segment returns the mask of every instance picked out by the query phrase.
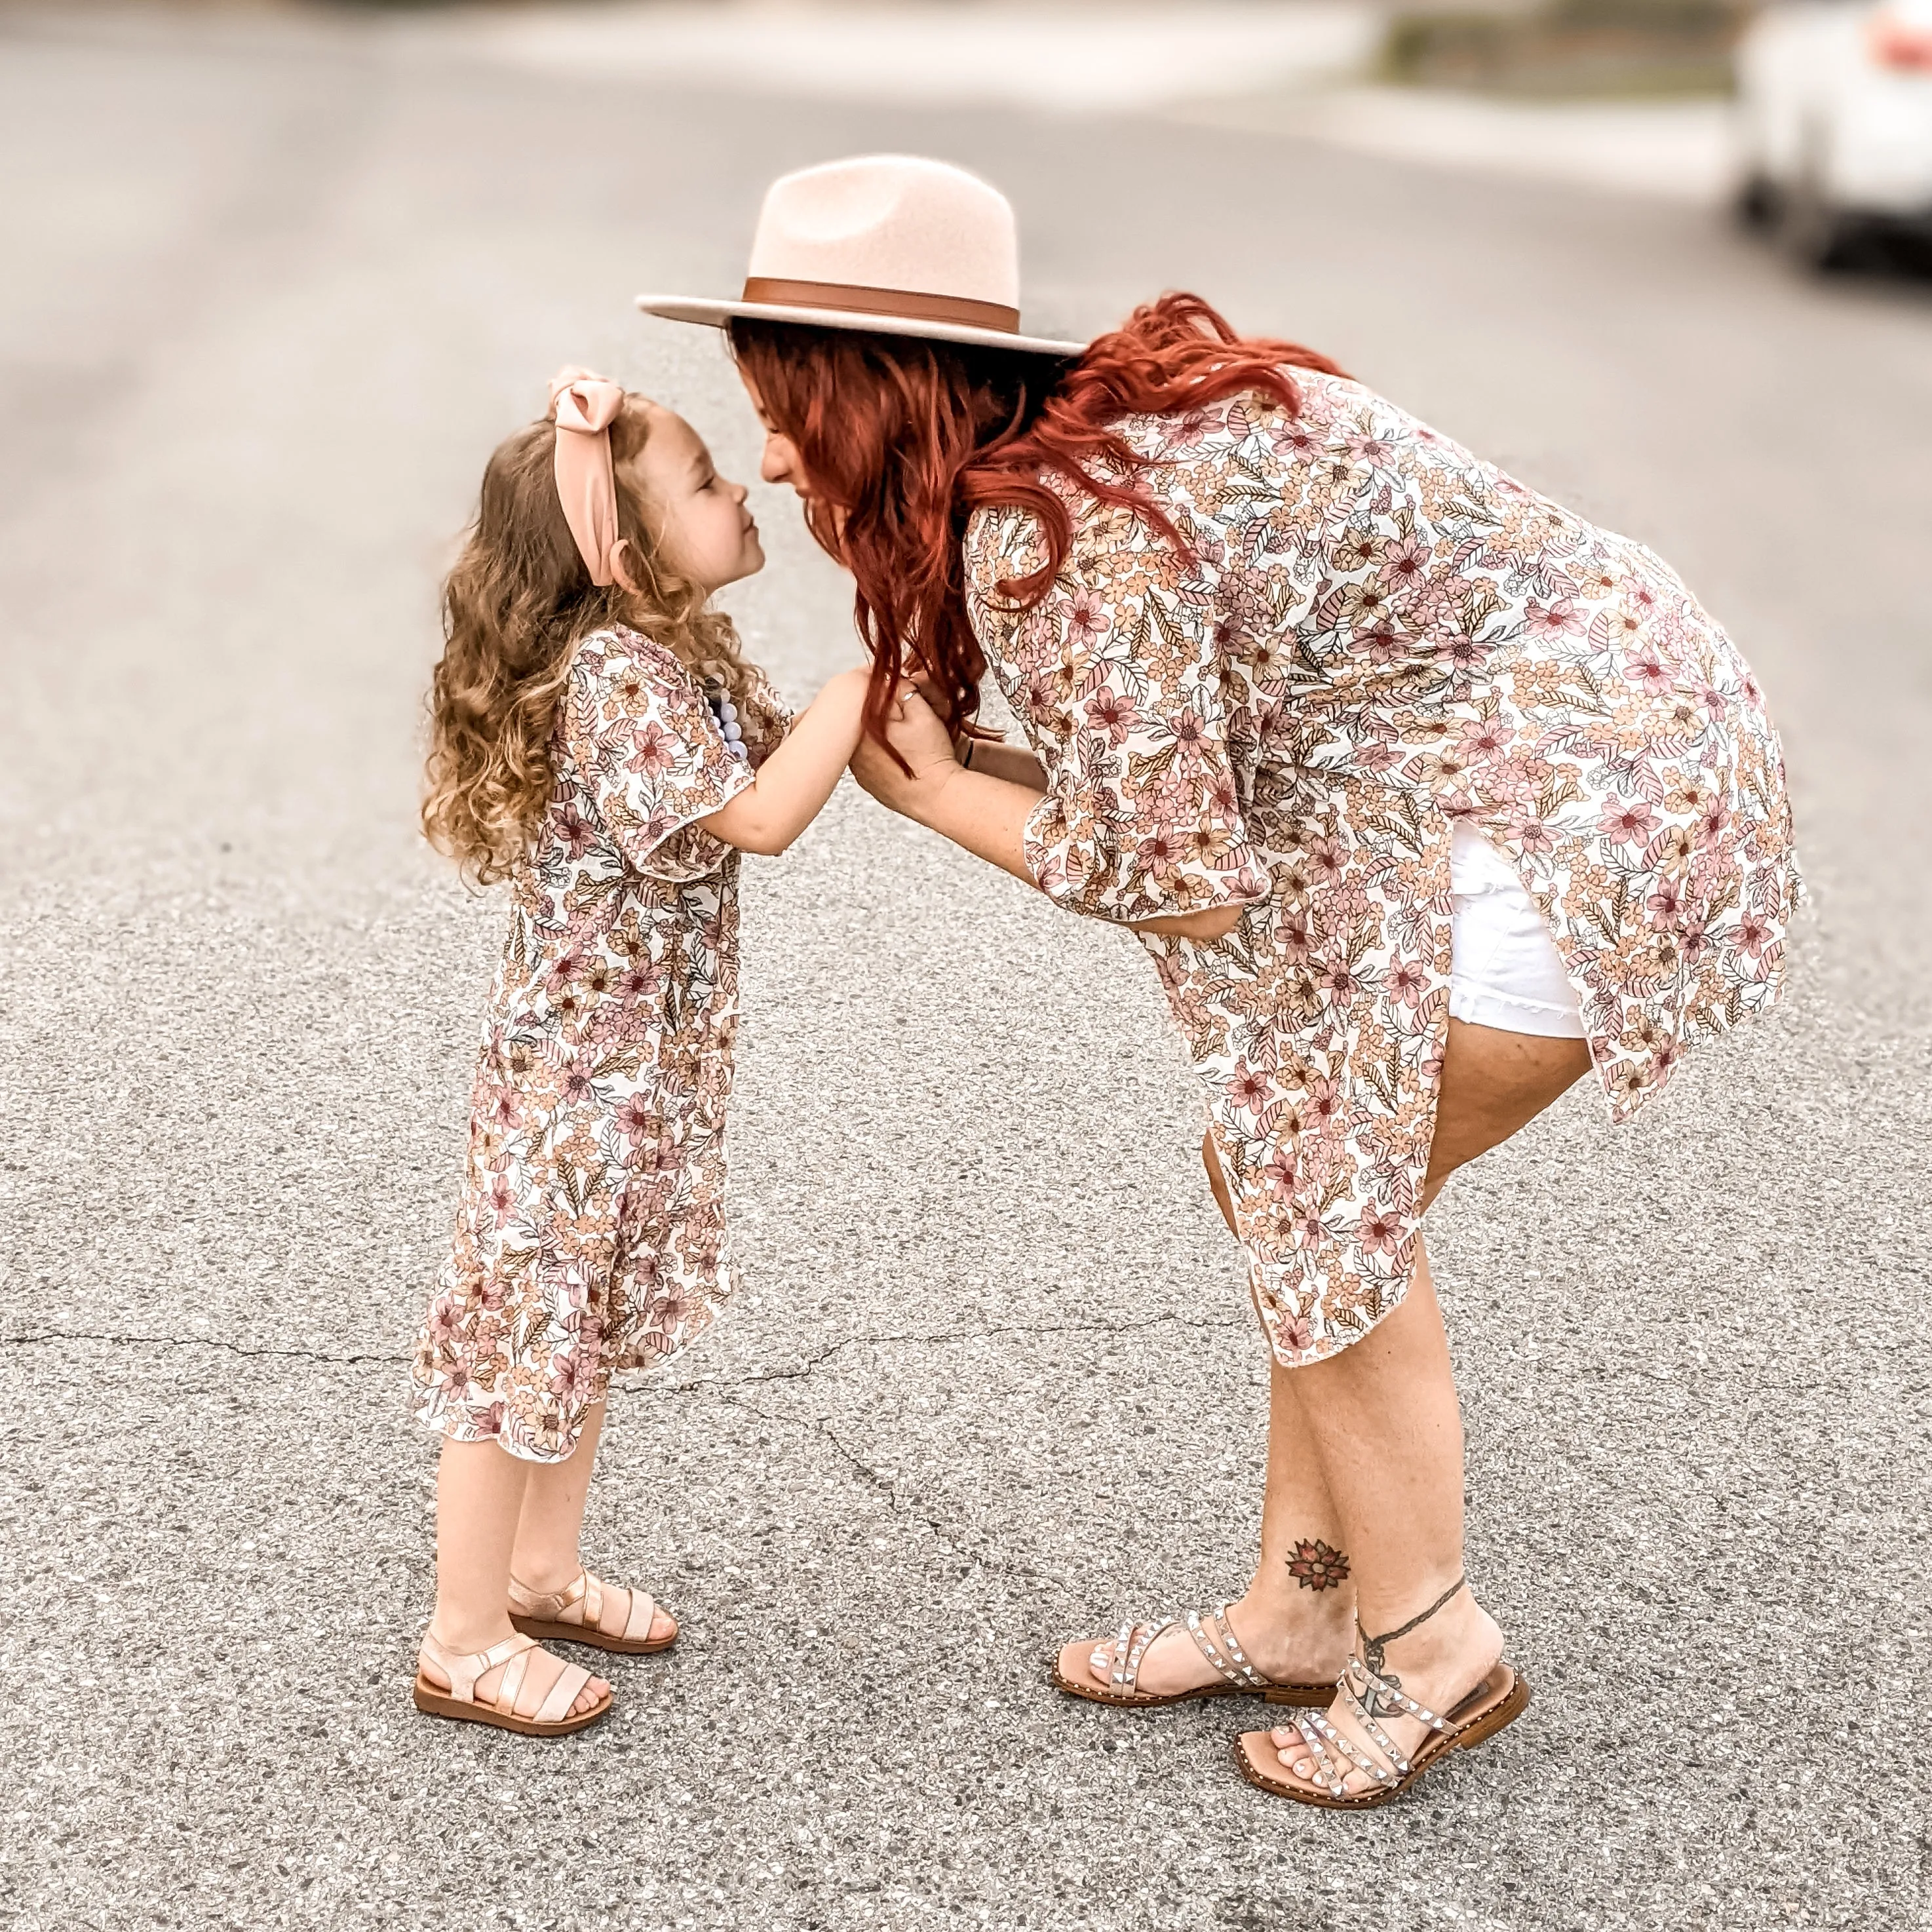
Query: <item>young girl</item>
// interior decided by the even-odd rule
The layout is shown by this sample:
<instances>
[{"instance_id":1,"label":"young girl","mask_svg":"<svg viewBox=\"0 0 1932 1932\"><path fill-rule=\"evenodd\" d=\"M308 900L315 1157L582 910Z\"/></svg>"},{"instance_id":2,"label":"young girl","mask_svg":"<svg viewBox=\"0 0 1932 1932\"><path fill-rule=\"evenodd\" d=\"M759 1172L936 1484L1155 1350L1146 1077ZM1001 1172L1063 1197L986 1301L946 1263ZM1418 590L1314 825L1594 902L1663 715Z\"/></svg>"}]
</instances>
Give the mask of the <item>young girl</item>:
<instances>
[{"instance_id":1,"label":"young girl","mask_svg":"<svg viewBox=\"0 0 1932 1932\"><path fill-rule=\"evenodd\" d=\"M508 935L490 998L474 1091L466 1178L452 1251L426 1319L412 1374L419 1416L444 1435L438 1487L436 1607L420 1650L414 1700L421 1711L544 1736L580 1730L611 1708L608 1683L536 1646L539 1637L632 1654L668 1648L678 1626L647 1594L590 1577L578 1556L580 1526L611 1374L662 1365L708 1328L733 1284L724 1216L724 1124L736 1005L737 850L780 854L822 808L856 746L868 678L862 670L836 676L794 724L707 598L764 561L744 488L718 477L704 443L680 417L603 379L567 369L552 382L550 416L503 442L487 466L478 518L445 590L446 649L434 676L426 832L479 882L512 881Z\"/></svg>"}]
</instances>

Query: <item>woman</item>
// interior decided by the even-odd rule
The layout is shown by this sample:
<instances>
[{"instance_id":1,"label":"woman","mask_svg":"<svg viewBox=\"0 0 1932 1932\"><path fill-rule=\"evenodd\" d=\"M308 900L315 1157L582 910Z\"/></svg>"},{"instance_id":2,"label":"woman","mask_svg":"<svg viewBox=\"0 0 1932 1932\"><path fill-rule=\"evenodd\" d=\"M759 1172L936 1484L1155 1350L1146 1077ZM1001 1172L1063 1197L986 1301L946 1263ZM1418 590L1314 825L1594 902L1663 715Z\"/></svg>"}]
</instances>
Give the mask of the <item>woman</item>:
<instances>
[{"instance_id":1,"label":"woman","mask_svg":"<svg viewBox=\"0 0 1932 1932\"><path fill-rule=\"evenodd\" d=\"M1748 668L1663 562L1522 488L1303 349L1238 338L1198 299L1168 296L1089 346L1019 337L1011 213L992 189L938 164L875 158L787 177L768 197L742 300L640 299L656 313L724 324L768 436L763 474L798 490L813 534L855 577L859 627L874 657L870 734L854 770L880 800L1029 883L1070 911L1130 926L1154 958L1207 1090L1208 1179L1241 1246L1274 1365L1261 1566L1234 1604L1066 1646L1054 1669L1063 1690L1124 1706L1246 1690L1306 1708L1293 1724L1238 1740L1249 1780L1300 1802L1354 1809L1387 1802L1450 1749L1479 1742L1518 1715L1528 1694L1462 1574L1462 1440L1449 1358L1418 1224L1450 1172L1508 1137L1592 1066L1618 1120L1660 1089L1688 1046L1774 1002L1798 888L1779 746ZM992 743L971 722L990 668L1029 746ZM902 664L932 702L891 706Z\"/></svg>"}]
</instances>

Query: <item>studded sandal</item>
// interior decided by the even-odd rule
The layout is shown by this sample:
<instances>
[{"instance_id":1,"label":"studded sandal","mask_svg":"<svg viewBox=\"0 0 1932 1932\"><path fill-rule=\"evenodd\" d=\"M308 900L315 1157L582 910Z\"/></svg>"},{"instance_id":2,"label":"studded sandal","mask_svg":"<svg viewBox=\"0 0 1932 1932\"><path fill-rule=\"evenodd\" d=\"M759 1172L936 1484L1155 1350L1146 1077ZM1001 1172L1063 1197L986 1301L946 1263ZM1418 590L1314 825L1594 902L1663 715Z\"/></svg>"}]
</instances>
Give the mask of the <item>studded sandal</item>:
<instances>
[{"instance_id":1,"label":"studded sandal","mask_svg":"<svg viewBox=\"0 0 1932 1932\"><path fill-rule=\"evenodd\" d=\"M1057 1689L1076 1697L1118 1708L1150 1708L1230 1695L1255 1694L1274 1704L1326 1706L1335 1694L1330 1684L1280 1682L1266 1677L1249 1660L1228 1619L1226 1603L1210 1611L1187 1611L1182 1618L1121 1625L1112 1642L1097 1644L1090 1659L1094 1668L1107 1674L1106 1685L1068 1678L1061 1671L1057 1654L1050 1669L1051 1680ZM1146 1692L1138 1689L1138 1673L1146 1652L1157 1638L1178 1622L1183 1623L1220 1680L1168 1694Z\"/></svg>"},{"instance_id":2,"label":"studded sandal","mask_svg":"<svg viewBox=\"0 0 1932 1932\"><path fill-rule=\"evenodd\" d=\"M527 1676L530 1654L539 1647L528 1635L515 1634L478 1653L452 1653L426 1632L422 1643L413 1694L416 1707L426 1714L491 1726L526 1736L546 1737L566 1735L582 1730L607 1714L613 1706L608 1691L590 1711L574 1714L572 1707L592 1675L581 1666L566 1664L533 1714L523 1714L515 1707ZM479 1700L476 1690L478 1680L500 1664L504 1666L494 1696L488 1702ZM435 1666L449 1682L446 1689L430 1683L420 1666L424 1660Z\"/></svg>"},{"instance_id":3,"label":"studded sandal","mask_svg":"<svg viewBox=\"0 0 1932 1932\"><path fill-rule=\"evenodd\" d=\"M1245 1780L1258 1787L1311 1807L1356 1810L1378 1808L1408 1790L1427 1768L1454 1750L1479 1744L1515 1720L1530 1700L1528 1683L1505 1662L1499 1661L1445 1718L1406 1696L1393 1682L1372 1671L1354 1659L1336 1688L1335 1704L1360 1724L1386 1761L1378 1762L1337 1730L1326 1714L1310 1712L1296 1720L1292 1728L1298 1742L1282 1748L1269 1739L1258 1748L1286 1770L1299 1760L1312 1762L1315 1784L1274 1776L1257 1758L1256 1746L1247 1736L1235 1740L1236 1763ZM1375 1713L1406 1714L1428 1725L1430 1732L1412 1756L1405 1756L1376 1721ZM1350 1792L1346 1781L1352 1772L1360 1772L1375 1780L1366 1790Z\"/></svg>"},{"instance_id":4,"label":"studded sandal","mask_svg":"<svg viewBox=\"0 0 1932 1932\"><path fill-rule=\"evenodd\" d=\"M652 1654L668 1649L677 1641L675 1627L669 1636L652 1640L650 1634L658 1606L647 1592L632 1590L628 1610L621 1628L613 1630L604 1624L605 1586L586 1571L582 1572L561 1592L536 1592L511 1577L508 1586L510 1620L516 1630L536 1640L581 1644L619 1654ZM581 1620L565 1620L564 1612L581 1604Z\"/></svg>"}]
</instances>

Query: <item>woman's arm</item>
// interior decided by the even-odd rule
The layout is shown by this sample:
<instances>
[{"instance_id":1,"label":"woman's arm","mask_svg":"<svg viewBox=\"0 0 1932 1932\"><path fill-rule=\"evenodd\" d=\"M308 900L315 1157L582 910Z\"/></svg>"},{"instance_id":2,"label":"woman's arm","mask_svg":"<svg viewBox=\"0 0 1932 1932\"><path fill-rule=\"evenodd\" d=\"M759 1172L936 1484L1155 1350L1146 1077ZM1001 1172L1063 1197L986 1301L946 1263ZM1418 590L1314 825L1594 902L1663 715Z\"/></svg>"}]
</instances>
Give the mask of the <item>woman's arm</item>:
<instances>
[{"instance_id":1,"label":"woman's arm","mask_svg":"<svg viewBox=\"0 0 1932 1932\"><path fill-rule=\"evenodd\" d=\"M760 767L752 783L721 810L699 821L706 832L740 850L770 856L782 854L823 808L856 748L869 673L860 668L832 678Z\"/></svg>"},{"instance_id":2,"label":"woman's arm","mask_svg":"<svg viewBox=\"0 0 1932 1932\"><path fill-rule=\"evenodd\" d=\"M1037 889L1024 855L1024 828L1044 790L980 769L981 748L976 747L970 770L960 765L942 722L916 694L908 693L902 700L900 717L888 730L892 745L913 768L910 778L884 749L868 740L860 741L851 768L861 785L882 803ZM1132 929L1207 940L1223 937L1238 922L1244 908L1229 905L1193 914L1132 922ZM1034 772L1040 769L1028 754L1018 754Z\"/></svg>"},{"instance_id":3,"label":"woman's arm","mask_svg":"<svg viewBox=\"0 0 1932 1932\"><path fill-rule=\"evenodd\" d=\"M1036 796L1043 795L1047 788L1045 773L1036 757L1023 747L995 740L976 738L963 740L959 748L959 762L973 772L985 774L1026 788Z\"/></svg>"}]
</instances>

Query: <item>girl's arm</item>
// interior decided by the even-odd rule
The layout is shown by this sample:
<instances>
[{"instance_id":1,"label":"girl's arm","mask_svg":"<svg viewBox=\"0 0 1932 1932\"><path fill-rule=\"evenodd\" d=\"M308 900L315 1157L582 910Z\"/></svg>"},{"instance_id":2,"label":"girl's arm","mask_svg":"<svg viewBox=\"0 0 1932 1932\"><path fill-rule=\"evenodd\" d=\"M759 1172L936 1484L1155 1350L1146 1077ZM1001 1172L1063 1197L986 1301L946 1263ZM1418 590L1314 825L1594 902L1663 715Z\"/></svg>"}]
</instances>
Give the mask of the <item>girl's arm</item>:
<instances>
[{"instance_id":1,"label":"girl's arm","mask_svg":"<svg viewBox=\"0 0 1932 1932\"><path fill-rule=\"evenodd\" d=\"M832 677L758 769L752 783L722 809L699 821L707 832L740 850L770 856L781 855L822 809L856 748L869 673L857 668Z\"/></svg>"},{"instance_id":2,"label":"girl's arm","mask_svg":"<svg viewBox=\"0 0 1932 1932\"><path fill-rule=\"evenodd\" d=\"M879 801L1036 889L1024 856L1024 830L1045 788L1016 782L980 766L984 748L976 746L970 770L959 764L942 721L914 692L903 695L900 718L888 730L893 746L913 768L909 778L882 748L867 740L858 743L851 766L861 785ZM1223 937L1238 923L1246 908L1233 905L1131 922L1133 930L1208 940ZM1028 754L1019 753L1034 772L1040 769Z\"/></svg>"}]
</instances>

